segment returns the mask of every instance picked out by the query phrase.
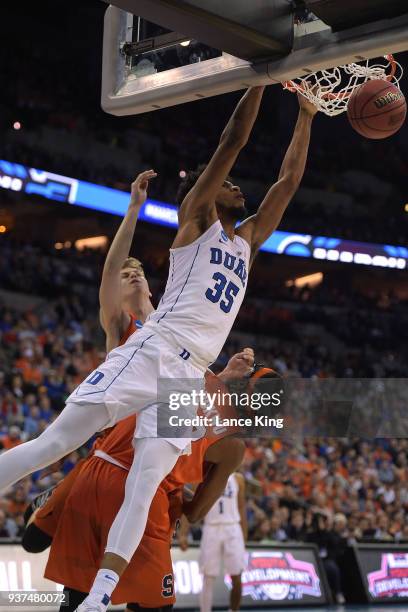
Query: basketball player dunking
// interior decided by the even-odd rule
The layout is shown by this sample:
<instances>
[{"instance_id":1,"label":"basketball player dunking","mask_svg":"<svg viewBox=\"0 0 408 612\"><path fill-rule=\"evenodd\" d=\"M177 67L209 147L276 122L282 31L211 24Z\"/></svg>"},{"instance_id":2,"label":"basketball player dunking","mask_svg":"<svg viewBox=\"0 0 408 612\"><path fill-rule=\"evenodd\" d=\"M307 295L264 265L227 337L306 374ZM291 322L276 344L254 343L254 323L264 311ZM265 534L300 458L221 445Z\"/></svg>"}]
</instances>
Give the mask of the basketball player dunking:
<instances>
[{"instance_id":1,"label":"basketball player dunking","mask_svg":"<svg viewBox=\"0 0 408 612\"><path fill-rule=\"evenodd\" d=\"M144 421L155 423L149 437L145 425L143 436L135 440L138 459L129 470L123 504L110 530L106 551L92 591L80 610L104 612L107 608L111 594L126 566L139 544L145 528L149 506L160 483L171 470L182 451L189 446L194 431L183 432L184 438L158 438L155 420L148 414L157 409L158 378L180 381L180 388L184 393L186 378L190 383L190 390L198 391L203 388L203 376L208 365L216 359L232 327L245 293L248 271L260 246L276 228L286 208L297 189L305 169L312 119L317 109L306 100L301 98L299 116L291 143L285 156L277 182L269 190L255 215L250 217L235 230L235 225L245 214L243 194L227 178L240 151L246 144L258 112L264 88L255 86L245 93L222 134L218 148L203 172L198 176L189 175L188 192L184 198L179 213L179 228L170 253L170 271L165 293L156 311L150 315L143 329L132 335L124 345L111 351L103 364L68 397L66 407L59 416L38 438L8 451L0 457L0 490L32 472L48 465L81 445L95 432L110 426L133 413L140 412L138 424ZM190 416L196 413L197 407L191 401ZM141 207L141 198L135 198L135 205ZM101 583L105 594L101 600Z\"/></svg>"},{"instance_id":2,"label":"basketball player dunking","mask_svg":"<svg viewBox=\"0 0 408 612\"><path fill-rule=\"evenodd\" d=\"M41 552L52 545L44 577L66 585L64 592L69 603L61 605L61 610L68 612L75 610L87 597L105 547L108 531L123 500L126 475L134 456L133 441L136 419L131 415L97 439L87 459L79 462L66 478L51 490L35 499L25 513L30 517L22 542L24 549L32 553ZM146 529L139 546L112 596L113 604L128 601L127 610L142 610L147 607L151 612L169 612L175 599L174 595L170 543L174 527L175 514L177 491L185 483L201 482L204 478L203 461L218 465L218 469L210 471L211 485L201 489L200 496L205 495L205 505L215 500L227 474L236 468L241 461L244 448L242 441L231 437L229 430L217 434L206 431L206 437L193 442L191 455L180 457L172 471L160 485L150 507ZM106 333L107 350L125 342L136 328L140 329L148 314L153 311L149 286L140 261L128 256L130 250L137 219L133 209L129 207L106 257L100 290L100 318ZM218 377L208 371L206 387L211 393L224 386L222 381L249 376L253 369L254 356L251 349L247 348L231 358L225 369ZM140 174L132 186L133 191L151 172ZM189 506L189 510L206 512L193 501Z\"/></svg>"}]
</instances>

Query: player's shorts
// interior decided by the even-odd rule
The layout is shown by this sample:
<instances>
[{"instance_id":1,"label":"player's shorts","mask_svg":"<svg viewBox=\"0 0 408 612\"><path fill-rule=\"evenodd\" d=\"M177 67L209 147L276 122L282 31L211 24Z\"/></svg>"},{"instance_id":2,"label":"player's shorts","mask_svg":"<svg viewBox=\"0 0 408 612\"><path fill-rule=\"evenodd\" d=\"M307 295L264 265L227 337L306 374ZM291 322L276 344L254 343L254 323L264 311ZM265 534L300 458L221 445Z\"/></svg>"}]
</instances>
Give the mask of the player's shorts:
<instances>
[{"instance_id":1,"label":"player's shorts","mask_svg":"<svg viewBox=\"0 0 408 612\"><path fill-rule=\"evenodd\" d=\"M38 510L35 516L34 523L37 528L52 538L56 531L60 517L62 512L68 495L74 482L82 468L86 460L87 459L81 459L69 473L55 488L45 504Z\"/></svg>"},{"instance_id":2,"label":"player's shorts","mask_svg":"<svg viewBox=\"0 0 408 612\"><path fill-rule=\"evenodd\" d=\"M201 539L199 563L201 574L211 576L219 576L222 562L224 572L232 576L239 575L245 570L246 560L245 544L241 527L237 522L232 524L212 525L204 525Z\"/></svg>"},{"instance_id":3,"label":"player's shorts","mask_svg":"<svg viewBox=\"0 0 408 612\"><path fill-rule=\"evenodd\" d=\"M44 575L49 579L81 592L89 593L105 550L109 530L123 501L127 471L97 457L93 457L88 462L87 468L77 478L66 501L64 509L57 526ZM134 601L143 607L160 607L173 604L175 602L169 536L168 500L165 491L159 490L152 503L146 531L138 548L131 560L112 596L112 602L116 604Z\"/></svg>"},{"instance_id":4,"label":"player's shorts","mask_svg":"<svg viewBox=\"0 0 408 612\"><path fill-rule=\"evenodd\" d=\"M191 418L197 414L198 402L180 406L172 411L168 409L170 401L174 402L183 393L199 392L204 389L204 368L200 367L189 352L148 329L142 329L132 336L132 340L110 352L104 362L82 382L68 398L67 402L81 404L98 403L106 406L110 418L105 428L111 426L129 415L159 408L159 423L154 419L147 419L148 424L143 429L143 437L175 438L179 440L178 446L182 449L188 445L189 441L197 437L192 426L179 427L179 421L173 425L169 425L169 416L176 414L180 417Z\"/></svg>"}]
</instances>

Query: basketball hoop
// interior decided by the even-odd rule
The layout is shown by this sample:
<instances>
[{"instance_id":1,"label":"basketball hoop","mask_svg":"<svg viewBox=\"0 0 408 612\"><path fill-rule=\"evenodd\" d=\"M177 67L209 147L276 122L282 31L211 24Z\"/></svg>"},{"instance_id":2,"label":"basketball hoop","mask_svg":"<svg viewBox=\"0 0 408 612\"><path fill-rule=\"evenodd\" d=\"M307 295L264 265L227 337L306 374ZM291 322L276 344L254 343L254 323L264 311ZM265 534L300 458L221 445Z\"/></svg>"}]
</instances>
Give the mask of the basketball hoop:
<instances>
[{"instance_id":1,"label":"basketball hoop","mask_svg":"<svg viewBox=\"0 0 408 612\"><path fill-rule=\"evenodd\" d=\"M295 93L297 92L304 96L320 110L330 117L346 112L349 99L355 89L360 85L370 80L379 79L390 82L399 87L399 82L403 73L402 66L396 61L392 55L384 55L385 63L376 63L369 66L369 60L363 63L353 63L345 65L311 73L306 76L282 83L283 88Z\"/></svg>"}]
</instances>

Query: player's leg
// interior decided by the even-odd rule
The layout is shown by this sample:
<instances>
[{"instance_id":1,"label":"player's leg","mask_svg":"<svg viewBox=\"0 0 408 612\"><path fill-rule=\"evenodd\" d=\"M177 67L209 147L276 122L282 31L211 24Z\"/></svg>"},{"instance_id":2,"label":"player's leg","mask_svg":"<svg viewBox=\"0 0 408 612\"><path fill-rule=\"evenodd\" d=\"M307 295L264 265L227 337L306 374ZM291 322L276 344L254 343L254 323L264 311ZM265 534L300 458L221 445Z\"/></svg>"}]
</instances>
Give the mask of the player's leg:
<instances>
[{"instance_id":1,"label":"player's leg","mask_svg":"<svg viewBox=\"0 0 408 612\"><path fill-rule=\"evenodd\" d=\"M95 432L135 412L156 399L157 371L155 363L160 355L159 346L151 346L147 343L154 335L145 337L141 335L141 341L137 346L121 347L112 352L105 362L77 387L69 397L65 408L53 423L37 438L10 450L0 456L0 491L18 480L39 469L43 468L79 447L91 437Z\"/></svg>"},{"instance_id":2,"label":"player's leg","mask_svg":"<svg viewBox=\"0 0 408 612\"><path fill-rule=\"evenodd\" d=\"M95 605L95 610L106 610L112 593L138 546L144 533L149 509L154 496L160 483L172 469L181 453L180 449L163 439L155 438L144 438L135 440L135 458L126 480L124 501L111 527L108 538L106 551L89 596L79 610L91 610L90 605Z\"/></svg>"},{"instance_id":3,"label":"player's leg","mask_svg":"<svg viewBox=\"0 0 408 612\"><path fill-rule=\"evenodd\" d=\"M232 586L230 594L230 610L235 611L239 610L242 594L242 587L241 574L245 567L245 544L242 529L239 524L235 524L224 527L225 540L224 545L224 566L225 572L231 576Z\"/></svg>"},{"instance_id":4,"label":"player's leg","mask_svg":"<svg viewBox=\"0 0 408 612\"><path fill-rule=\"evenodd\" d=\"M34 523L30 523L26 528L22 537L21 544L23 548L26 552L33 553L40 553L47 549L51 544L53 538L39 528Z\"/></svg>"},{"instance_id":5,"label":"player's leg","mask_svg":"<svg viewBox=\"0 0 408 612\"><path fill-rule=\"evenodd\" d=\"M239 610L241 601L242 593L242 585L241 574L237 575L231 575L232 587L230 594L230 610L235 611Z\"/></svg>"},{"instance_id":6,"label":"player's leg","mask_svg":"<svg viewBox=\"0 0 408 612\"><path fill-rule=\"evenodd\" d=\"M35 524L36 516L41 508L45 505L47 501L55 490L56 486L55 484L54 486L37 496L27 507L24 513L24 523L25 527L21 542L22 547L26 552L35 553L40 553L47 549L52 544L52 537L47 533Z\"/></svg>"},{"instance_id":7,"label":"player's leg","mask_svg":"<svg viewBox=\"0 0 408 612\"><path fill-rule=\"evenodd\" d=\"M200 570L203 576L203 585L202 590L199 596L200 612L210 612L212 608L213 594L216 577L219 575L223 546L220 527L208 525L204 525L201 540L199 562Z\"/></svg>"},{"instance_id":8,"label":"player's leg","mask_svg":"<svg viewBox=\"0 0 408 612\"><path fill-rule=\"evenodd\" d=\"M200 612L211 612L212 608L213 597L214 587L216 577L203 574L203 583L202 590L199 597L200 608Z\"/></svg>"},{"instance_id":9,"label":"player's leg","mask_svg":"<svg viewBox=\"0 0 408 612\"><path fill-rule=\"evenodd\" d=\"M45 467L81 446L97 431L105 427L109 421L109 414L105 406L101 404L78 404L68 403L64 409L54 422L37 438L8 450L0 456L0 491L33 472Z\"/></svg>"}]
</instances>

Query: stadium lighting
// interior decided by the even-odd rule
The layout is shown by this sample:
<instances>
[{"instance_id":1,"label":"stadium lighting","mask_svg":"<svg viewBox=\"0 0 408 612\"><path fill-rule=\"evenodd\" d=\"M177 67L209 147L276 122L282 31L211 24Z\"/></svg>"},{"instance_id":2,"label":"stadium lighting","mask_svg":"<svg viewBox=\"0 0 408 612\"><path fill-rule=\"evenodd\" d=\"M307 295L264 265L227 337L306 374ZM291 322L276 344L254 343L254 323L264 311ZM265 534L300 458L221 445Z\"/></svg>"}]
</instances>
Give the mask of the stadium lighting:
<instances>
[{"instance_id":1,"label":"stadium lighting","mask_svg":"<svg viewBox=\"0 0 408 612\"><path fill-rule=\"evenodd\" d=\"M94 249L102 249L106 248L108 241L107 236L102 235L100 236L96 236L84 238L76 240L75 244L75 248L80 251L84 250L85 248Z\"/></svg>"},{"instance_id":2,"label":"stadium lighting","mask_svg":"<svg viewBox=\"0 0 408 612\"><path fill-rule=\"evenodd\" d=\"M315 273L293 279L294 280L289 280L285 282L285 285L289 287L294 286L298 288L302 288L306 286L313 287L319 284L323 281L323 274L324 273L320 272Z\"/></svg>"},{"instance_id":3,"label":"stadium lighting","mask_svg":"<svg viewBox=\"0 0 408 612\"><path fill-rule=\"evenodd\" d=\"M124 216L128 208L129 196L127 192L30 167L0 159L0 188L42 197L115 215ZM334 237L315 236L277 230L261 245L261 250L276 254L351 264L355 264L394 269L408 269L408 248L400 245L378 244L346 240ZM175 229L178 224L178 209L174 204L155 200L149 198L142 207L139 216L140 220L169 227ZM64 248L62 244L56 248Z\"/></svg>"}]
</instances>

